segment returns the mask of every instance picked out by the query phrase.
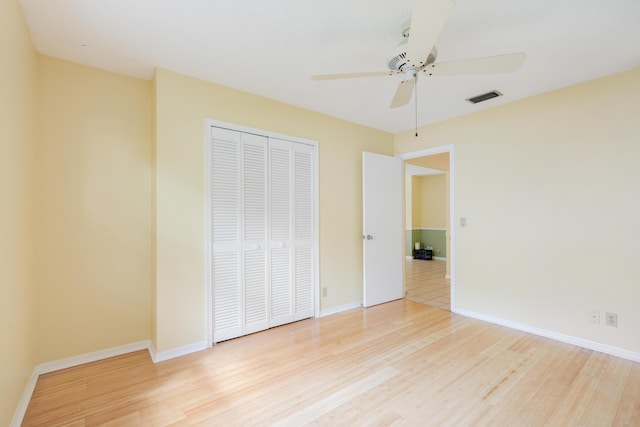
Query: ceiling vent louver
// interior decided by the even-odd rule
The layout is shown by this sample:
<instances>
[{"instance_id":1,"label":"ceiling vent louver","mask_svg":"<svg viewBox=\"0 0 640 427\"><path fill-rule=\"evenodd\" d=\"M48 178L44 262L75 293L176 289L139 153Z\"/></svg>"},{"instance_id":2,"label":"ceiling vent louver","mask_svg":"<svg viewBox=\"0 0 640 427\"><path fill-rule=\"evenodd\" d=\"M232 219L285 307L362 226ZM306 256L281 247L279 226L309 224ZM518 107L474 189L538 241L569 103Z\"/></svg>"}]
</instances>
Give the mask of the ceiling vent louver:
<instances>
[{"instance_id":1,"label":"ceiling vent louver","mask_svg":"<svg viewBox=\"0 0 640 427\"><path fill-rule=\"evenodd\" d=\"M473 104L477 104L477 103L489 100L503 95L503 94L495 90L490 92L489 92L473 97L466 99L469 102Z\"/></svg>"}]
</instances>

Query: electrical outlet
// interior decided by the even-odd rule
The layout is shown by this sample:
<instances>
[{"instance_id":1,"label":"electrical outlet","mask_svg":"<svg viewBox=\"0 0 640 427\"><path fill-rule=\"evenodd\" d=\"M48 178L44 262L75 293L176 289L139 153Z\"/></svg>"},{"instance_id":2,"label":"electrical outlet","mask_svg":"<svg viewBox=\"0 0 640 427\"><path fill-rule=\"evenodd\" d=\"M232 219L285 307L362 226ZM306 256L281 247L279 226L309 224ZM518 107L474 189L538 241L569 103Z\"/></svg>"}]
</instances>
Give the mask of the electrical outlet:
<instances>
[{"instance_id":1,"label":"electrical outlet","mask_svg":"<svg viewBox=\"0 0 640 427\"><path fill-rule=\"evenodd\" d=\"M323 298L326 297L327 297L327 287L323 287L322 290L322 294Z\"/></svg>"},{"instance_id":2,"label":"electrical outlet","mask_svg":"<svg viewBox=\"0 0 640 427\"><path fill-rule=\"evenodd\" d=\"M614 313L606 312L605 317L606 325L608 326L617 327L618 324L617 313Z\"/></svg>"},{"instance_id":3,"label":"electrical outlet","mask_svg":"<svg viewBox=\"0 0 640 427\"><path fill-rule=\"evenodd\" d=\"M589 312L589 321L593 323L600 323L600 313L598 310L592 309Z\"/></svg>"}]
</instances>

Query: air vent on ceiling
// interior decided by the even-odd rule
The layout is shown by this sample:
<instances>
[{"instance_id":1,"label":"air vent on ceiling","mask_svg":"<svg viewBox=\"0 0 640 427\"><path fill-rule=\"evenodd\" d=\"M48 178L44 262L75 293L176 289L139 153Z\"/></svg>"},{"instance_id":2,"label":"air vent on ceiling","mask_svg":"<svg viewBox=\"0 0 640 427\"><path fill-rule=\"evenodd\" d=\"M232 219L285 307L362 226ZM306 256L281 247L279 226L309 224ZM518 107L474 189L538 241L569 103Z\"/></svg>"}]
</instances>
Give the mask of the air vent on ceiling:
<instances>
[{"instance_id":1,"label":"air vent on ceiling","mask_svg":"<svg viewBox=\"0 0 640 427\"><path fill-rule=\"evenodd\" d=\"M467 101L471 103L476 104L480 102L486 101L490 99L502 96L502 93L499 92L495 90L490 92L489 92L470 98L466 99Z\"/></svg>"}]
</instances>

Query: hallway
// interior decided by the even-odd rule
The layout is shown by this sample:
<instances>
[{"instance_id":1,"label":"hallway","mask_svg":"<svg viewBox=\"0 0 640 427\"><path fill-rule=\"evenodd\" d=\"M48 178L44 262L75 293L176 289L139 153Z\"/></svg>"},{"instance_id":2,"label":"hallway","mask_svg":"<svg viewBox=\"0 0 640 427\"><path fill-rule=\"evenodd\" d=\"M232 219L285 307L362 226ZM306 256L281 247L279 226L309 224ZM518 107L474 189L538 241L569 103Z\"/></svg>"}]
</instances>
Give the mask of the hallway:
<instances>
[{"instance_id":1,"label":"hallway","mask_svg":"<svg viewBox=\"0 0 640 427\"><path fill-rule=\"evenodd\" d=\"M446 270L446 261L436 260L431 260L427 261L423 260L406 259L405 264L405 281L406 291L405 298L408 300L450 311L450 280L445 278Z\"/></svg>"}]
</instances>

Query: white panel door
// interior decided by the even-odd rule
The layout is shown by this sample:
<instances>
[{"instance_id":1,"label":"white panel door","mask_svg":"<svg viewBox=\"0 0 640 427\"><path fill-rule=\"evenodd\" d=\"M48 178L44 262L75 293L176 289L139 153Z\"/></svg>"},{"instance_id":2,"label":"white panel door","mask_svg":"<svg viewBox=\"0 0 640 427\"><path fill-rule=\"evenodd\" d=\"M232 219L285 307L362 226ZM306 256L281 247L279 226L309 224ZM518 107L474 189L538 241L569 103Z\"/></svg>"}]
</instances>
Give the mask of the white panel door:
<instances>
[{"instance_id":1,"label":"white panel door","mask_svg":"<svg viewBox=\"0 0 640 427\"><path fill-rule=\"evenodd\" d=\"M402 298L403 294L403 218L402 196L403 186L402 163L401 159L373 153L363 152L363 242L364 276L363 305L367 307Z\"/></svg>"},{"instance_id":2,"label":"white panel door","mask_svg":"<svg viewBox=\"0 0 640 427\"><path fill-rule=\"evenodd\" d=\"M243 251L243 268L244 300L243 333L248 334L269 328L269 314L268 259L267 224L268 213L267 138L243 132L242 138L242 211Z\"/></svg>"}]
</instances>

